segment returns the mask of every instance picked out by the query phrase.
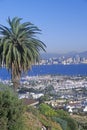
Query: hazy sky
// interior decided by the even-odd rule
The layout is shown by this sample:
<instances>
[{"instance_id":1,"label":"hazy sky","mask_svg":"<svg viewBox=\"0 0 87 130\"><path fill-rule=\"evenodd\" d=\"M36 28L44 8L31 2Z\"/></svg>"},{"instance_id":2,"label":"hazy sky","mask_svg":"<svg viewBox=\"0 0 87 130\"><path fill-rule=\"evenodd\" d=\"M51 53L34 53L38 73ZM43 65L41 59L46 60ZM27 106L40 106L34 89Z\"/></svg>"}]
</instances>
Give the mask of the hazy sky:
<instances>
[{"instance_id":1,"label":"hazy sky","mask_svg":"<svg viewBox=\"0 0 87 130\"><path fill-rule=\"evenodd\" d=\"M47 52L54 52L58 53L74 51L87 51L87 0L0 0L0 23L3 24L7 26L6 21L9 15L12 19L15 15L16 16L23 18L23 22L29 21L36 25L37 26L42 30L42 34L38 36L47 46Z\"/></svg>"}]
</instances>

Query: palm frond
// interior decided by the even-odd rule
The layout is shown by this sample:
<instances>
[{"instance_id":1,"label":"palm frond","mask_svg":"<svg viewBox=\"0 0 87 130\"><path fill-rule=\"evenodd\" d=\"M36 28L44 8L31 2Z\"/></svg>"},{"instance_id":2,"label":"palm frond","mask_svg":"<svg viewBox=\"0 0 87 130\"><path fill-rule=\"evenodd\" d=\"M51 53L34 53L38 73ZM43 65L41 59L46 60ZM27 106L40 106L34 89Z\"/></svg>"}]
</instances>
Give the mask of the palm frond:
<instances>
[{"instance_id":1,"label":"palm frond","mask_svg":"<svg viewBox=\"0 0 87 130\"><path fill-rule=\"evenodd\" d=\"M11 20L9 16L8 19L8 23L9 27L3 26L5 25L0 25L0 65L2 62L3 61L6 66L9 70L11 69L13 77L15 77L17 75L21 75L21 73L27 71L35 62L39 60L40 56L40 51L45 51L46 45L40 40L36 37L36 35L41 33L41 30L36 26L30 22L27 22L21 23L22 18L15 17L12 19Z\"/></svg>"}]
</instances>

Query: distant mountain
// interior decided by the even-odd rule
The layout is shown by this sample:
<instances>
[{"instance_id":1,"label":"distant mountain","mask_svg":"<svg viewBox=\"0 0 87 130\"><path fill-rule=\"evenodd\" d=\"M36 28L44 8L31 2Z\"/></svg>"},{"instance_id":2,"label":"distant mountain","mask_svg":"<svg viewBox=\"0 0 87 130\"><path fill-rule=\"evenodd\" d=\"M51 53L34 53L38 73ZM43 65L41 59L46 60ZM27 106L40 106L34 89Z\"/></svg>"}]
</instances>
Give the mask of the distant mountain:
<instances>
[{"instance_id":1,"label":"distant mountain","mask_svg":"<svg viewBox=\"0 0 87 130\"><path fill-rule=\"evenodd\" d=\"M73 57L77 55L81 56L79 57L83 57L87 58L87 51L81 52L76 52L72 51L74 52L65 53L61 54L57 53L45 53L41 54L41 57L45 59L52 58L58 57L57 58L61 56L69 57Z\"/></svg>"},{"instance_id":2,"label":"distant mountain","mask_svg":"<svg viewBox=\"0 0 87 130\"><path fill-rule=\"evenodd\" d=\"M83 57L87 58L87 51L79 53L80 58L81 57Z\"/></svg>"},{"instance_id":3,"label":"distant mountain","mask_svg":"<svg viewBox=\"0 0 87 130\"><path fill-rule=\"evenodd\" d=\"M51 58L58 57L62 56L62 54L52 53L43 53L42 55L41 53L41 57L45 59Z\"/></svg>"}]
</instances>

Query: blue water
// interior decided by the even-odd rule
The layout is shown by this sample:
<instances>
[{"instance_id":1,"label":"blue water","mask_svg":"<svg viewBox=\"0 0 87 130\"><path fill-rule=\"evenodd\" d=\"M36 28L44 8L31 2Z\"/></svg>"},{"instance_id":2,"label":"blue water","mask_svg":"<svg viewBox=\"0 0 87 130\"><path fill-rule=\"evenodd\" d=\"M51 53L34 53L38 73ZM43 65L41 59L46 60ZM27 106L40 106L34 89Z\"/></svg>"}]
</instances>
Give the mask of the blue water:
<instances>
[{"instance_id":1,"label":"blue water","mask_svg":"<svg viewBox=\"0 0 87 130\"><path fill-rule=\"evenodd\" d=\"M29 71L28 72L29 77L30 76L43 75L49 74L54 75L58 74L62 75L75 76L79 75L83 76L87 76L87 64L77 64L73 65L47 65L33 66L31 70ZM5 80L6 79L10 79L11 77L10 71L9 73L5 68L0 68L0 79Z\"/></svg>"}]
</instances>

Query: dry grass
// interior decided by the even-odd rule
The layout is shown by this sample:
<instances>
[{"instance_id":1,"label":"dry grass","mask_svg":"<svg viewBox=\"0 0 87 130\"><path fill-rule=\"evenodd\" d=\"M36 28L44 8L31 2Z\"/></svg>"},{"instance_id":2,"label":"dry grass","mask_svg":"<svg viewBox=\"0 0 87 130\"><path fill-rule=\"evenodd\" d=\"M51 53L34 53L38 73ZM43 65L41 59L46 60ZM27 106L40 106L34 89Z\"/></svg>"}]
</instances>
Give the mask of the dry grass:
<instances>
[{"instance_id":1,"label":"dry grass","mask_svg":"<svg viewBox=\"0 0 87 130\"><path fill-rule=\"evenodd\" d=\"M50 126L51 124L52 130L62 130L61 126L57 123L52 121L52 120L49 119L49 121L44 115L38 114L40 115L36 116L33 114L31 113L33 112L26 112L24 115L25 129L26 130L41 130L42 126L42 124L48 126Z\"/></svg>"},{"instance_id":2,"label":"dry grass","mask_svg":"<svg viewBox=\"0 0 87 130\"><path fill-rule=\"evenodd\" d=\"M74 115L70 116L78 122L83 123L87 123L87 116Z\"/></svg>"}]
</instances>

